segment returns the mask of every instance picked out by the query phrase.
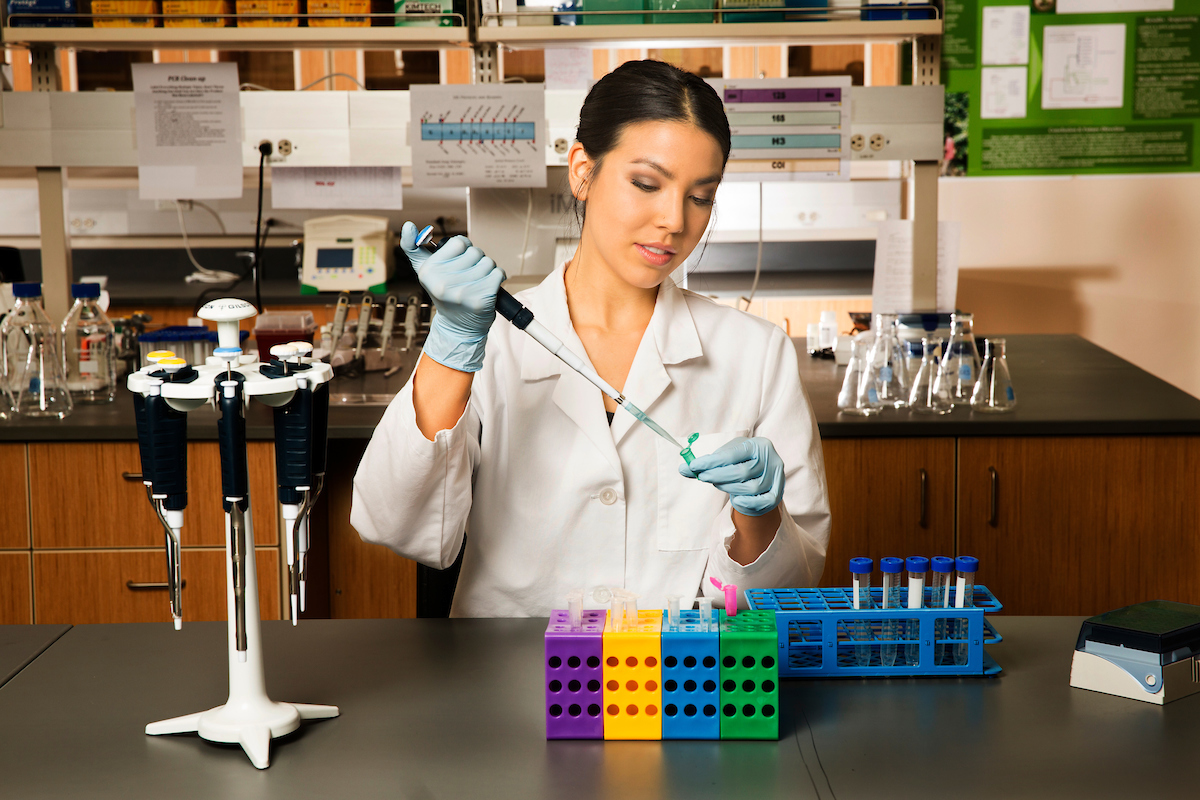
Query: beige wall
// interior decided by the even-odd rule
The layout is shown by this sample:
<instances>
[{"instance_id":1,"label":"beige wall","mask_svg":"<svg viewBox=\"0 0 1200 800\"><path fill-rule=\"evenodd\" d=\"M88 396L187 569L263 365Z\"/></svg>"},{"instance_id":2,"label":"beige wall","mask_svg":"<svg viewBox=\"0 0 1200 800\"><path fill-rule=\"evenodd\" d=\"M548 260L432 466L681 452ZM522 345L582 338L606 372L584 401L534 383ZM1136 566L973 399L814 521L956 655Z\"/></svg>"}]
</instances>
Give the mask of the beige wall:
<instances>
[{"instance_id":1,"label":"beige wall","mask_svg":"<svg viewBox=\"0 0 1200 800\"><path fill-rule=\"evenodd\" d=\"M940 218L962 222L961 266L957 306L975 313L978 334L1055 332L1079 334L1196 396L1200 391L1200 175L1175 177L1117 177L1050 179L949 179L939 185Z\"/></svg>"}]
</instances>

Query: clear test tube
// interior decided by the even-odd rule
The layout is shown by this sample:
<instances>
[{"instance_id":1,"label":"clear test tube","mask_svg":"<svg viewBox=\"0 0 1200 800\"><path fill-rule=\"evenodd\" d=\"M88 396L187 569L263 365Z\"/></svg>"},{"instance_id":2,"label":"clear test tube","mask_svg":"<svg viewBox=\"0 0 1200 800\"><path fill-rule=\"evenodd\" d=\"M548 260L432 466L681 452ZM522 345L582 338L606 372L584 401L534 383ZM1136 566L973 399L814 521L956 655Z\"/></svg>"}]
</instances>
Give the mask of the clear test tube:
<instances>
[{"instance_id":1,"label":"clear test tube","mask_svg":"<svg viewBox=\"0 0 1200 800\"><path fill-rule=\"evenodd\" d=\"M852 583L852 605L855 610L869 610L872 606L870 589L873 560L865 557L851 558L849 564ZM855 644L855 663L861 667L869 666L871 659L871 647L869 643L872 639L871 624L868 620L858 620L853 623L851 635L857 641L869 644Z\"/></svg>"},{"instance_id":2,"label":"clear test tube","mask_svg":"<svg viewBox=\"0 0 1200 800\"><path fill-rule=\"evenodd\" d=\"M901 574L904 568L904 559L886 556L879 561L883 575L883 609L888 610L897 610L903 607L903 594L901 586ZM900 621L898 617L886 616L883 623L881 654L881 663L885 666L895 666L897 657L897 641L900 637Z\"/></svg>"},{"instance_id":3,"label":"clear test tube","mask_svg":"<svg viewBox=\"0 0 1200 800\"><path fill-rule=\"evenodd\" d=\"M957 574L955 592L955 608L974 608L973 598L975 579L979 563L976 558L968 556L962 556L955 559ZM955 626L956 632L953 638L963 640L954 645L954 662L956 666L963 666L969 662L968 622L967 618L955 619Z\"/></svg>"},{"instance_id":4,"label":"clear test tube","mask_svg":"<svg viewBox=\"0 0 1200 800\"><path fill-rule=\"evenodd\" d=\"M680 626L680 597L676 595L666 597L668 630L673 631L678 631Z\"/></svg>"},{"instance_id":5,"label":"clear test tube","mask_svg":"<svg viewBox=\"0 0 1200 800\"><path fill-rule=\"evenodd\" d=\"M620 592L614 591L611 596L610 613L611 628L613 632L620 632L624 629L625 609L625 597Z\"/></svg>"},{"instance_id":6,"label":"clear test tube","mask_svg":"<svg viewBox=\"0 0 1200 800\"><path fill-rule=\"evenodd\" d=\"M567 606L569 621L572 630L580 630L582 626L583 592L582 590L571 592L567 594Z\"/></svg>"},{"instance_id":7,"label":"clear test tube","mask_svg":"<svg viewBox=\"0 0 1200 800\"><path fill-rule=\"evenodd\" d=\"M949 608L950 599L949 584L955 565L955 559L943 556L936 556L931 559L931 579L930 583L931 591L930 608ZM943 618L935 619L934 630L934 667L946 664L944 641L947 637L947 620Z\"/></svg>"},{"instance_id":8,"label":"clear test tube","mask_svg":"<svg viewBox=\"0 0 1200 800\"><path fill-rule=\"evenodd\" d=\"M698 604L701 623L703 632L709 632L713 627L713 601L711 597L702 596L698 598Z\"/></svg>"},{"instance_id":9,"label":"clear test tube","mask_svg":"<svg viewBox=\"0 0 1200 800\"><path fill-rule=\"evenodd\" d=\"M910 556L905 561L907 576L907 608L912 609L921 609L924 604L924 589L929 563L929 559L919 556ZM908 666L918 666L920 650L919 636L920 630L919 620L911 617L905 627L904 636L908 642L905 647L904 664Z\"/></svg>"}]
</instances>

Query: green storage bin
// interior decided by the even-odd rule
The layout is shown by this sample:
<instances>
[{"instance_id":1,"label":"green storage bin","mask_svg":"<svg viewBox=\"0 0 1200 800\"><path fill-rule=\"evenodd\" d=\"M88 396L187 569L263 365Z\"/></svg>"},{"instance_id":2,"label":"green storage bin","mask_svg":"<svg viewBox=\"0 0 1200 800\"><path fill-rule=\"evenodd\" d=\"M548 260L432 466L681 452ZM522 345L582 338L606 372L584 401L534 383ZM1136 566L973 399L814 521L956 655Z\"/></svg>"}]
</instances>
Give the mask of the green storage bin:
<instances>
[{"instance_id":1,"label":"green storage bin","mask_svg":"<svg viewBox=\"0 0 1200 800\"><path fill-rule=\"evenodd\" d=\"M727 23L748 23L779 22L784 21L784 11L764 11L754 12L753 9L760 8L778 8L785 5L785 0L721 0L722 22Z\"/></svg>"},{"instance_id":2,"label":"green storage bin","mask_svg":"<svg viewBox=\"0 0 1200 800\"><path fill-rule=\"evenodd\" d=\"M715 0L646 0L646 9L652 11L690 9L707 10L711 11L716 7ZM647 14L647 21L652 24L709 23L714 21L714 14L692 14L675 13L671 14Z\"/></svg>"},{"instance_id":3,"label":"green storage bin","mask_svg":"<svg viewBox=\"0 0 1200 800\"><path fill-rule=\"evenodd\" d=\"M581 0L580 11L644 11L644 0ZM640 25L644 23L644 15L640 14L617 14L591 15L584 14L579 16L581 24L593 25L598 24L610 24Z\"/></svg>"}]
</instances>

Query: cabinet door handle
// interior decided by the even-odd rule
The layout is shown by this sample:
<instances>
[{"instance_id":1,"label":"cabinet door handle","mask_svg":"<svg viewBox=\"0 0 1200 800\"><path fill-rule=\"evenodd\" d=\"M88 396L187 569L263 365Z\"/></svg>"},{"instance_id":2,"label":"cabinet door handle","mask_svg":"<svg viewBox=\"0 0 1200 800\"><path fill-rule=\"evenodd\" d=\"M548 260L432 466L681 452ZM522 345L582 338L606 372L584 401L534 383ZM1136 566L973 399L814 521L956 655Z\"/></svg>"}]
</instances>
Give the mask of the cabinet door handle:
<instances>
[{"instance_id":1,"label":"cabinet door handle","mask_svg":"<svg viewBox=\"0 0 1200 800\"><path fill-rule=\"evenodd\" d=\"M994 527L998 526L998 471L993 467L989 467L990 485L990 510L988 524Z\"/></svg>"},{"instance_id":2,"label":"cabinet door handle","mask_svg":"<svg viewBox=\"0 0 1200 800\"><path fill-rule=\"evenodd\" d=\"M127 581L126 586L129 590L136 591L166 591L170 588L166 582L141 582ZM186 587L186 580L181 581L181 589Z\"/></svg>"},{"instance_id":3,"label":"cabinet door handle","mask_svg":"<svg viewBox=\"0 0 1200 800\"><path fill-rule=\"evenodd\" d=\"M919 471L919 485L920 513L919 524L922 528L927 527L927 489L928 477L927 472L923 467Z\"/></svg>"},{"instance_id":4,"label":"cabinet door handle","mask_svg":"<svg viewBox=\"0 0 1200 800\"><path fill-rule=\"evenodd\" d=\"M125 481L134 482L143 482L143 476L141 472L136 473L127 471L123 471L121 476Z\"/></svg>"}]
</instances>

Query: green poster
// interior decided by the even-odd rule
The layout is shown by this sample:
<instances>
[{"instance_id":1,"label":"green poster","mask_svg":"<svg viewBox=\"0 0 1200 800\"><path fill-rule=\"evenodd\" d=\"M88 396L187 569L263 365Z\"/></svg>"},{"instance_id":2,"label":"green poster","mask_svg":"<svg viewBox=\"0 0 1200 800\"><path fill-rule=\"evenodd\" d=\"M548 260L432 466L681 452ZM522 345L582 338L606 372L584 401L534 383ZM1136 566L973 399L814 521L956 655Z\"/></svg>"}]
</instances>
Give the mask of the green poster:
<instances>
[{"instance_id":1,"label":"green poster","mask_svg":"<svg viewBox=\"0 0 1200 800\"><path fill-rule=\"evenodd\" d=\"M1200 0L960 0L947 0L942 79L948 90L947 135L953 137L959 156L946 173L974 176L1182 172L1200 171L1200 159L1193 144L1200 117Z\"/></svg>"}]
</instances>

